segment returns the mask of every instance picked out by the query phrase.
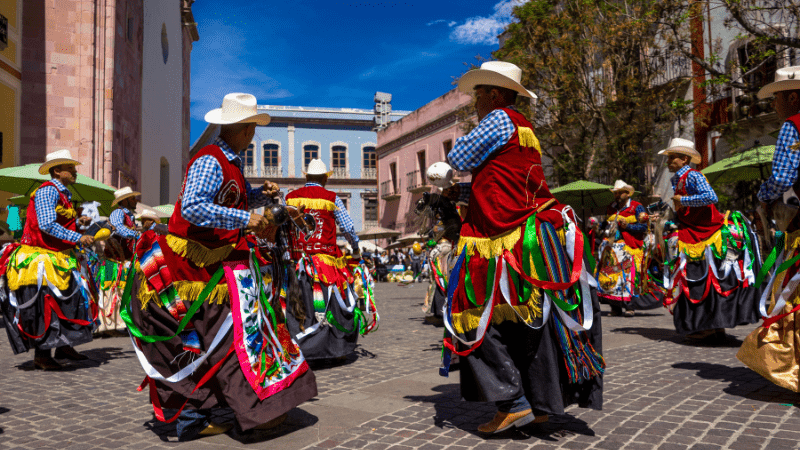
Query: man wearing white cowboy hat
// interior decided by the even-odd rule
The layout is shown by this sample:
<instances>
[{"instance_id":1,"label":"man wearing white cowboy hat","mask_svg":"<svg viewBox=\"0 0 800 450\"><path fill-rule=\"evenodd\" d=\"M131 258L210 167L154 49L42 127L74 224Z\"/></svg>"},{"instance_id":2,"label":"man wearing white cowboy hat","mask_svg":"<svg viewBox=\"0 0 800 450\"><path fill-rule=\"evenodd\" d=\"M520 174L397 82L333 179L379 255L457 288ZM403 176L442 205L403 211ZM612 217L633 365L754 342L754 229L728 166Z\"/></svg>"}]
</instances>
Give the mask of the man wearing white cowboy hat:
<instances>
[{"instance_id":1,"label":"man wearing white cowboy hat","mask_svg":"<svg viewBox=\"0 0 800 450\"><path fill-rule=\"evenodd\" d=\"M676 270L669 275L666 304L673 305L673 319L677 333L695 339L727 340L724 329L755 322L759 319L757 300L759 293L752 282L748 282L753 270L745 261L755 261L759 260L757 247L750 247L751 239L746 239L747 246L740 242L734 245L736 239L742 240L750 231L740 213L735 212L729 216L721 214L716 205L718 197L703 174L689 166L690 162L696 164L701 161L701 155L695 150L693 141L674 137L667 148L658 153L666 156L669 171L675 173L671 178L676 219L678 226L678 239L679 263ZM731 264L741 264L743 271L730 270ZM732 239L727 238L733 235L739 236Z\"/></svg>"},{"instance_id":2,"label":"man wearing white cowboy hat","mask_svg":"<svg viewBox=\"0 0 800 450\"><path fill-rule=\"evenodd\" d=\"M78 245L91 245L94 241L91 236L82 236L78 233L76 223L82 221L71 202L71 194L67 187L76 182L78 161L72 158L69 150L59 150L48 154L39 169L40 174L49 174L53 178L43 184L31 195L21 245L8 246L1 257L8 266L5 286L17 300L16 304L6 303L2 305L11 345L15 355L35 348L34 365L36 369L57 370L63 367L52 358L50 349L56 348L55 359L83 360L88 358L76 352L73 346L91 341L92 320L86 306L93 301L80 286L84 281L76 278L81 270L75 270L78 263L72 250ZM43 269L43 275L36 275L37 269ZM42 311L51 312L46 318Z\"/></svg>"},{"instance_id":3,"label":"man wearing white cowboy hat","mask_svg":"<svg viewBox=\"0 0 800 450\"><path fill-rule=\"evenodd\" d=\"M156 224L160 223L160 218L157 212L153 210L149 209L145 209L139 214L138 218L142 225L142 232L147 231L153 228Z\"/></svg>"},{"instance_id":4,"label":"man wearing white cowboy hat","mask_svg":"<svg viewBox=\"0 0 800 450\"><path fill-rule=\"evenodd\" d=\"M335 359L342 360L355 350L359 334L356 312L344 307L333 298L336 290L346 299L351 299L347 292L353 289L351 260L360 260L359 238L355 233L353 223L343 203L336 193L325 188L330 174L324 162L318 159L312 159L305 172L306 183L303 187L289 192L285 198L289 206L305 206L307 213L314 217L316 228L313 234L302 236L293 229L293 259L301 261L298 277L302 293L301 298L305 311L303 316L287 307L287 324L289 329L297 338L304 355L308 360ZM352 248L352 256L344 255L336 243L337 224ZM333 318L342 328L337 327L329 318Z\"/></svg>"},{"instance_id":5,"label":"man wearing white cowboy hat","mask_svg":"<svg viewBox=\"0 0 800 450\"><path fill-rule=\"evenodd\" d=\"M207 123L220 125L220 136L196 153L189 162L181 191L168 225L169 235L160 235L153 230L143 232L136 250L137 264L131 298L126 323L132 332L163 336L167 329L174 337L165 341L138 340L135 344L144 356L145 371L157 366L160 373L174 373L172 381L150 379L153 408L159 420L170 421L167 416L175 417L178 437L181 441L228 432L232 426L211 423L212 408L227 407L233 410L238 428L243 431L279 425L285 418L287 411L316 396L316 380L276 312L281 309L276 296L271 300L271 307L257 307L259 298L267 298L261 274L251 270L255 261L264 259L255 254L255 240L249 233L257 234L270 226L278 226L272 213L280 188L268 181L254 190L244 177L240 153L251 143L257 126L268 125L270 115L258 113L256 98L249 94L235 93L224 96L222 107L205 114ZM193 358L182 358L187 351L206 358L199 367L188 367ZM188 302L202 302L202 309L189 310ZM267 206L265 216L249 211ZM258 302L246 308L243 302ZM273 363L278 370L268 369ZM259 361L269 361L265 367Z\"/></svg>"},{"instance_id":6,"label":"man wearing white cowboy hat","mask_svg":"<svg viewBox=\"0 0 800 450\"><path fill-rule=\"evenodd\" d=\"M612 316L633 317L635 309L651 309L660 305L659 301L646 292L646 272L641 272L644 259L644 239L648 224L639 222L640 215L646 213L644 206L630 198L635 191L633 187L622 180L617 180L611 190L615 196L615 201L610 204L606 212L608 222L617 222L617 228L613 236L608 236L601 246L600 254L604 256L600 262L598 295L609 302ZM607 246L611 251L603 252Z\"/></svg>"},{"instance_id":7,"label":"man wearing white cowboy hat","mask_svg":"<svg viewBox=\"0 0 800 450\"><path fill-rule=\"evenodd\" d=\"M794 333L786 331L796 329L800 320L797 304L797 284L790 282L768 293L770 297L766 303L774 302L773 309L764 311L770 315L761 326L755 329L745 340L737 356L743 362L752 369L779 386L800 392L800 355ZM800 65L777 69L774 82L762 87L758 94L760 100L774 95L773 103L779 120L783 121L774 150L771 176L761 185L758 195L762 210L769 215L775 202L781 201L783 194L793 187L796 195L800 195L800 187L797 182L800 163ZM798 253L798 240L791 238L800 228L800 218L796 217L787 225L785 246L779 262L789 260ZM797 275L797 268L793 266L784 271L775 270L770 280L765 280L765 286L780 286L782 280L791 280ZM779 302L783 299L796 299L789 302ZM779 304L785 305L782 309Z\"/></svg>"},{"instance_id":8,"label":"man wearing white cowboy hat","mask_svg":"<svg viewBox=\"0 0 800 450\"><path fill-rule=\"evenodd\" d=\"M461 357L461 395L467 401L494 401L498 411L491 421L477 427L481 433L491 434L522 425L547 421L550 414L562 414L569 403L597 409L601 408L603 360L601 353L600 312L595 289L588 276L561 278L562 271L554 266L581 272L583 253L574 248L582 239L573 211L555 200L548 188L541 164L541 148L530 123L514 106L518 96L535 99L537 95L522 86L522 69L508 62L489 61L459 79L458 90L475 96L475 106L480 124L467 135L459 138L446 158L454 169L472 172L472 182L458 184L444 190L442 194L452 199L468 200L468 209L455 250L458 259L448 284L456 286L454 295L448 299L444 320L448 333L443 342L446 348L442 372L446 373L451 351ZM544 290L556 281L567 287L569 302L577 304L582 302L571 293L583 289L585 306L593 311L590 316L594 322L585 322L577 332L565 331L564 322ZM561 232L577 237L570 250L559 237ZM538 264L554 263L553 272L530 266L531 257ZM575 253L574 264L563 256ZM579 360L574 350L588 357ZM550 317L541 317L547 310Z\"/></svg>"},{"instance_id":9,"label":"man wearing white cowboy hat","mask_svg":"<svg viewBox=\"0 0 800 450\"><path fill-rule=\"evenodd\" d=\"M128 260L132 257L135 239L139 236L139 232L135 228L135 219L134 212L138 203L137 197L141 196L141 192L133 191L130 187L126 186L113 192L115 198L112 202L112 206L119 206L109 215L109 221L115 228L115 233L123 239L125 253L123 259Z\"/></svg>"}]
</instances>

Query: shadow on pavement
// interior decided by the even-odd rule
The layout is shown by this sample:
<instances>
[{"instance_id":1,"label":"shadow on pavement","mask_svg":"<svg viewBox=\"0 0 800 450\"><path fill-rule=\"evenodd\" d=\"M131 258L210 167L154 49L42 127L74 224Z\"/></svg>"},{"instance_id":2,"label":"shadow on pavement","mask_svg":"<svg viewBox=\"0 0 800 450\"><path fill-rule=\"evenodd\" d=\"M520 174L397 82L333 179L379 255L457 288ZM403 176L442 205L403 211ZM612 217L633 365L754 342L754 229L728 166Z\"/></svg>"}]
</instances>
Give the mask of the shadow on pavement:
<instances>
[{"instance_id":1,"label":"shadow on pavement","mask_svg":"<svg viewBox=\"0 0 800 450\"><path fill-rule=\"evenodd\" d=\"M752 400L785 404L800 405L800 394L773 384L769 381L747 367L729 367L724 365L702 362L683 362L672 364L673 368L696 371L696 375L701 378L729 382L729 386L722 390L727 393Z\"/></svg>"},{"instance_id":2,"label":"shadow on pavement","mask_svg":"<svg viewBox=\"0 0 800 450\"><path fill-rule=\"evenodd\" d=\"M6 413L10 411L8 408L0 407L0 414L2 414ZM0 434L3 434L4 432L3 428L0 428Z\"/></svg>"},{"instance_id":3,"label":"shadow on pavement","mask_svg":"<svg viewBox=\"0 0 800 450\"><path fill-rule=\"evenodd\" d=\"M414 402L433 403L436 413L434 417L434 426L441 428L457 428L470 433L482 439L490 440L497 439L528 440L532 438L544 441L556 442L565 437L576 434L591 436L595 435L594 431L582 420L568 414L560 415L551 415L549 422L542 424L532 424L517 428L513 428L489 437L477 432L478 425L490 421L496 412L495 406L491 403L471 402L462 401L460 395L460 387L456 384L435 386L432 390L440 393L429 396L404 396L408 400Z\"/></svg>"},{"instance_id":4,"label":"shadow on pavement","mask_svg":"<svg viewBox=\"0 0 800 450\"><path fill-rule=\"evenodd\" d=\"M118 359L125 359L134 357L134 351L129 349L124 351L122 347L107 347L82 350L79 346L75 349L90 359L81 361L64 360L66 359L58 360L64 367L59 372L68 372L88 368L95 368L107 364L113 360ZM14 367L24 371L34 371L33 358L33 353L29 352L31 356L29 360L22 362Z\"/></svg>"},{"instance_id":5,"label":"shadow on pavement","mask_svg":"<svg viewBox=\"0 0 800 450\"><path fill-rule=\"evenodd\" d=\"M742 341L732 335L728 334L724 341L717 341L712 339L700 340L691 339L676 333L674 329L670 328L640 327L618 327L610 330L611 333L624 334L635 334L656 341L669 341L681 345L685 345L695 347L726 347L737 348L742 345Z\"/></svg>"},{"instance_id":6,"label":"shadow on pavement","mask_svg":"<svg viewBox=\"0 0 800 450\"><path fill-rule=\"evenodd\" d=\"M354 363L361 358L374 359L378 356L365 349L361 344L357 344L357 346L353 352L343 358L321 359L309 360L308 363L310 368L315 371L333 368L344 367Z\"/></svg>"}]
</instances>

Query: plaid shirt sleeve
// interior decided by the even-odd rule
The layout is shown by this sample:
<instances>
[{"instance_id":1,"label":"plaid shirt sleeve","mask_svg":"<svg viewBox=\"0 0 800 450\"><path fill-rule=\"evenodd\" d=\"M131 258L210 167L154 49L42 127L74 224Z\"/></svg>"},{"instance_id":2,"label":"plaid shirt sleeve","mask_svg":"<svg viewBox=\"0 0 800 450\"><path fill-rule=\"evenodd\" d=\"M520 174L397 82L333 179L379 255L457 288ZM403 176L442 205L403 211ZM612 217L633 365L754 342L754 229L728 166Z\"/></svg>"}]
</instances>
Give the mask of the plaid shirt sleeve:
<instances>
[{"instance_id":1,"label":"plaid shirt sleeve","mask_svg":"<svg viewBox=\"0 0 800 450\"><path fill-rule=\"evenodd\" d=\"M121 209L116 209L111 213L109 217L109 221L116 229L116 233L121 236L125 238L137 238L139 234L138 232L129 228L124 224L125 212Z\"/></svg>"},{"instance_id":2,"label":"plaid shirt sleeve","mask_svg":"<svg viewBox=\"0 0 800 450\"><path fill-rule=\"evenodd\" d=\"M800 150L794 150L790 147L800 141L800 136L796 128L789 121L783 124L779 133L773 157L772 170L772 174L762 185L757 195L759 200L767 203L779 198L782 194L790 189L797 179L800 162Z\"/></svg>"},{"instance_id":3,"label":"plaid shirt sleeve","mask_svg":"<svg viewBox=\"0 0 800 450\"><path fill-rule=\"evenodd\" d=\"M647 230L647 223L641 223L637 221L637 222L627 225L626 231L630 232L641 233ZM644 206L640 205L635 208L635 215L638 219L639 214L645 211Z\"/></svg>"},{"instance_id":4,"label":"plaid shirt sleeve","mask_svg":"<svg viewBox=\"0 0 800 450\"><path fill-rule=\"evenodd\" d=\"M504 111L497 109L488 114L470 133L457 139L456 144L446 157L455 170L470 171L479 166L487 159L490 154L507 143L515 131L514 125Z\"/></svg>"},{"instance_id":5,"label":"plaid shirt sleeve","mask_svg":"<svg viewBox=\"0 0 800 450\"><path fill-rule=\"evenodd\" d=\"M704 206L717 203L718 199L717 195L704 176L700 173L696 171L691 171L687 178L686 189L688 195L681 197L681 204L685 206L694 207Z\"/></svg>"},{"instance_id":6,"label":"plaid shirt sleeve","mask_svg":"<svg viewBox=\"0 0 800 450\"><path fill-rule=\"evenodd\" d=\"M57 217L55 209L58 203L59 195L57 188L53 186L46 186L36 191L35 202L35 206L39 227L41 231L62 240L77 243L80 239L81 235L74 231L68 230L56 222Z\"/></svg>"},{"instance_id":7,"label":"plaid shirt sleeve","mask_svg":"<svg viewBox=\"0 0 800 450\"><path fill-rule=\"evenodd\" d=\"M334 212L335 219L339 227L344 234L346 239L350 244L354 251L358 248L359 239L355 232L354 224L341 199L337 196L335 200L335 204L337 208Z\"/></svg>"},{"instance_id":8,"label":"plaid shirt sleeve","mask_svg":"<svg viewBox=\"0 0 800 450\"><path fill-rule=\"evenodd\" d=\"M197 226L232 230L245 228L250 220L250 212L221 206L214 204L214 199L222 185L223 177L222 169L214 157L207 155L196 160L192 165L188 173L182 204L182 216L191 223Z\"/></svg>"}]
</instances>

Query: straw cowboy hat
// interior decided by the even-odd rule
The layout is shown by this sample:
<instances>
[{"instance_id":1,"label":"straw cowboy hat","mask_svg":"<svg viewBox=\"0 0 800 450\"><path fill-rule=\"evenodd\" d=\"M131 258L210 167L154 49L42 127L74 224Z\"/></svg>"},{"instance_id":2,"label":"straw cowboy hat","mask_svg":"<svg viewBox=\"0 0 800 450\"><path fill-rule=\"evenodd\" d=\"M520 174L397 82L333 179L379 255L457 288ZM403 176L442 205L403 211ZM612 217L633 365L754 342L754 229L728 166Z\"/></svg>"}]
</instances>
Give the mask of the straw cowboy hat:
<instances>
[{"instance_id":1,"label":"straw cowboy hat","mask_svg":"<svg viewBox=\"0 0 800 450\"><path fill-rule=\"evenodd\" d=\"M800 66L792 66L783 68L777 70L775 74L775 82L766 85L760 89L757 95L759 99L764 99L772 96L775 92L789 90L795 90L800 89Z\"/></svg>"},{"instance_id":2,"label":"straw cowboy hat","mask_svg":"<svg viewBox=\"0 0 800 450\"><path fill-rule=\"evenodd\" d=\"M225 95L223 100L222 107L212 110L205 115L205 121L212 124L225 125L241 123L255 123L261 126L268 125L271 119L267 113L257 113L257 102L254 95L242 93L233 93Z\"/></svg>"},{"instance_id":3,"label":"straw cowboy hat","mask_svg":"<svg viewBox=\"0 0 800 450\"><path fill-rule=\"evenodd\" d=\"M635 189L630 185L626 183L622 180L616 180L612 189L609 189L613 192L624 190L628 191L631 196L635 191Z\"/></svg>"},{"instance_id":4,"label":"straw cowboy hat","mask_svg":"<svg viewBox=\"0 0 800 450\"><path fill-rule=\"evenodd\" d=\"M160 222L160 218L157 212L150 209L144 209L137 217L139 220L150 219L156 222Z\"/></svg>"},{"instance_id":5,"label":"straw cowboy hat","mask_svg":"<svg viewBox=\"0 0 800 450\"><path fill-rule=\"evenodd\" d=\"M536 94L526 89L521 83L522 70L517 66L511 63L499 61L490 61L482 64L480 69L471 70L462 76L459 80L458 85L458 89L464 93L471 94L476 86L483 85L496 86L506 88L514 91L523 96L535 99L538 98Z\"/></svg>"},{"instance_id":6,"label":"straw cowboy hat","mask_svg":"<svg viewBox=\"0 0 800 450\"><path fill-rule=\"evenodd\" d=\"M328 171L326 166L324 162L319 159L312 159L309 163L306 171L303 171L304 175L323 175L330 176L332 173L332 171Z\"/></svg>"},{"instance_id":7,"label":"straw cowboy hat","mask_svg":"<svg viewBox=\"0 0 800 450\"><path fill-rule=\"evenodd\" d=\"M80 162L72 158L70 151L67 149L62 149L47 154L44 162L38 170L40 174L47 175L50 168L65 164L80 165Z\"/></svg>"},{"instance_id":8,"label":"straw cowboy hat","mask_svg":"<svg viewBox=\"0 0 800 450\"><path fill-rule=\"evenodd\" d=\"M113 200L111 205L114 206L123 200L127 198L136 196L140 196L142 193L134 191L128 186L122 188L115 191L114 193L115 199Z\"/></svg>"},{"instance_id":9,"label":"straw cowboy hat","mask_svg":"<svg viewBox=\"0 0 800 450\"><path fill-rule=\"evenodd\" d=\"M691 162L696 164L700 163L702 158L699 152L696 151L694 142L686 139L678 138L672 138L667 148L658 152L659 155L680 154L691 156Z\"/></svg>"}]
</instances>

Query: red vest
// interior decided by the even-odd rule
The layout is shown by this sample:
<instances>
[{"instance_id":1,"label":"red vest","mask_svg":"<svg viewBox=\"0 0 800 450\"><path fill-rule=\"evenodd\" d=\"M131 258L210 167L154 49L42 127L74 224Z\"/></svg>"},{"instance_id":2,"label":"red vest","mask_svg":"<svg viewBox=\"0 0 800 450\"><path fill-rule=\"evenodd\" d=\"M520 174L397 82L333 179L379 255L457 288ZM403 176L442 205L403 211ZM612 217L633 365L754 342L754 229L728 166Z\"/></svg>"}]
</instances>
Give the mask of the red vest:
<instances>
[{"instance_id":1,"label":"red vest","mask_svg":"<svg viewBox=\"0 0 800 450\"><path fill-rule=\"evenodd\" d=\"M36 193L31 197L27 211L27 216L21 243L25 245L33 246L48 249L54 251L64 251L75 247L75 243L63 240L42 232L39 227L35 204L35 197ZM77 231L76 222L77 212L73 210L70 200L51 182L49 181L42 184L37 190L47 186L51 186L56 187L59 195L57 206L61 206L65 210L71 210L76 213L71 218L56 212L56 223L71 231Z\"/></svg>"},{"instance_id":2,"label":"red vest","mask_svg":"<svg viewBox=\"0 0 800 450\"><path fill-rule=\"evenodd\" d=\"M179 197L172 216L169 222L169 232L174 235L195 241L209 248L218 248L224 245L229 245L239 241L241 236L240 230L230 230L197 226L191 223L182 216L182 200L186 186L189 169L198 158L209 155L215 158L222 169L223 178L220 190L214 198L214 204L228 208L243 210L248 210L247 196L245 179L240 169L227 159L220 147L213 145L208 145L201 149L189 162Z\"/></svg>"},{"instance_id":3,"label":"red vest","mask_svg":"<svg viewBox=\"0 0 800 450\"><path fill-rule=\"evenodd\" d=\"M470 237L493 237L518 227L541 205L553 198L546 183L541 163L541 155L535 148L520 146L519 127L534 128L523 115L511 109L501 108L508 115L515 127L514 133L505 145L491 154L481 165L472 171L472 185L467 214L460 235Z\"/></svg>"},{"instance_id":4,"label":"red vest","mask_svg":"<svg viewBox=\"0 0 800 450\"><path fill-rule=\"evenodd\" d=\"M620 227L619 230L626 245L634 249L641 248L644 243L642 233L632 233ZM611 215L615 214L622 218L625 218L633 216L635 217L637 207L643 206L639 203L630 199L630 203L628 207L618 212L618 211L610 206L607 210L607 215Z\"/></svg>"},{"instance_id":5,"label":"red vest","mask_svg":"<svg viewBox=\"0 0 800 450\"><path fill-rule=\"evenodd\" d=\"M312 215L316 223L316 229L313 235L304 238L293 229L294 257L299 258L302 250L310 255L322 253L339 258L343 255L336 243L336 224L333 210L307 208L306 212ZM290 192L286 196L287 201L297 199L301 204L303 199L316 200L320 199L335 203L336 197L335 193L319 186L306 186Z\"/></svg>"},{"instance_id":6,"label":"red vest","mask_svg":"<svg viewBox=\"0 0 800 450\"><path fill-rule=\"evenodd\" d=\"M717 209L715 204L696 207L691 207L685 206L676 212L679 228L678 235L681 242L693 244L706 240L719 230L724 223L724 217ZM690 169L680 177L675 190L675 194L683 196L687 195L686 183L690 172L700 172L694 169Z\"/></svg>"}]
</instances>

